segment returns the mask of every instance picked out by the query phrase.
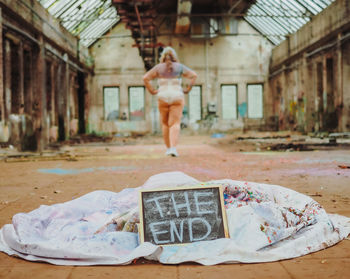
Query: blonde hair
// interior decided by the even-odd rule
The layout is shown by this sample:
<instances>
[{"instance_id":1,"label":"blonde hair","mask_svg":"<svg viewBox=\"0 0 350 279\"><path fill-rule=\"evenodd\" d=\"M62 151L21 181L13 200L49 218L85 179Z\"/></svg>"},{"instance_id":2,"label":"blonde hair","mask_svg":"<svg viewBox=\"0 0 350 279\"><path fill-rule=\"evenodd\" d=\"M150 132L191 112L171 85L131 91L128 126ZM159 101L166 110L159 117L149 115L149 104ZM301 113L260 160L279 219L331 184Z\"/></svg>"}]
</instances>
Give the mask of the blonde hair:
<instances>
[{"instance_id":1,"label":"blonde hair","mask_svg":"<svg viewBox=\"0 0 350 279\"><path fill-rule=\"evenodd\" d=\"M162 63L166 62L165 61L166 56L169 56L172 62L178 62L177 54L176 53L174 49L170 47L165 47L162 52L161 54L160 61Z\"/></svg>"}]
</instances>

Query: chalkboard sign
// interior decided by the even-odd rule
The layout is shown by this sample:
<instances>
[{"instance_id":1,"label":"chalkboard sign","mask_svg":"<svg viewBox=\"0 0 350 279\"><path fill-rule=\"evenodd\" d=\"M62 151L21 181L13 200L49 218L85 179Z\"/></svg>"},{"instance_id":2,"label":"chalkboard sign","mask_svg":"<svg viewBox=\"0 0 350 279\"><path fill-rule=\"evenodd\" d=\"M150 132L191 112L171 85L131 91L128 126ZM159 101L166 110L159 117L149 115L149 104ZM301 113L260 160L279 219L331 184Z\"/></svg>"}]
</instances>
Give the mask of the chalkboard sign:
<instances>
[{"instance_id":1,"label":"chalkboard sign","mask_svg":"<svg viewBox=\"0 0 350 279\"><path fill-rule=\"evenodd\" d=\"M225 209L223 205L223 198L222 187L219 185L202 186L195 186L170 189L160 189L140 191L140 225L139 230L141 243L146 242L150 242L157 245L167 245L182 244L228 237Z\"/></svg>"}]
</instances>

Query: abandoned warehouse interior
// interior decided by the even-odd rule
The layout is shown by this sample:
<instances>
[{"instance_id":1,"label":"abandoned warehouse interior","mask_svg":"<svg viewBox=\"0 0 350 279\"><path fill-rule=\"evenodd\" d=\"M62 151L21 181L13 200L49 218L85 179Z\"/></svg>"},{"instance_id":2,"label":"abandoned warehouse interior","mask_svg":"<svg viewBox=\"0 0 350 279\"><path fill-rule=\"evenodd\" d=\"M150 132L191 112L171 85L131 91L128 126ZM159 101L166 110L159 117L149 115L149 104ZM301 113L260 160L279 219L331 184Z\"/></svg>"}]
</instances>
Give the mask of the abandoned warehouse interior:
<instances>
[{"instance_id":1,"label":"abandoned warehouse interior","mask_svg":"<svg viewBox=\"0 0 350 279\"><path fill-rule=\"evenodd\" d=\"M270 131L298 131L304 133L338 132L345 133L350 131L350 2L346 0L285 1L223 0L216 1L182 0L171 1L141 0L132 1L122 0L67 1L63 0L0 0L0 62L0 141L2 145L13 145L19 150L43 150L51 143L62 141L79 134L111 135L136 133L147 134L160 132L159 116L155 97L147 93L142 80L144 73L158 62L160 52L164 46L171 46L177 51L180 61L198 73L198 79L190 94L186 98L182 127L194 133L245 131L249 130Z\"/></svg>"}]
</instances>

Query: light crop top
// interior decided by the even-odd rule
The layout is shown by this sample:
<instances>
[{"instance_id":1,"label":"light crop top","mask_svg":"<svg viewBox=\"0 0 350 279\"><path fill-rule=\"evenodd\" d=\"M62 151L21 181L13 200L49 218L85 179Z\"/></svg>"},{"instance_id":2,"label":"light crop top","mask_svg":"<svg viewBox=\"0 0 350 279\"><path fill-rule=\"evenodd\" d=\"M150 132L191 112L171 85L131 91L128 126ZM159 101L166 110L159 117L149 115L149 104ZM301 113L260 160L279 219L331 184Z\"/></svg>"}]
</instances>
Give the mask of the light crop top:
<instances>
[{"instance_id":1,"label":"light crop top","mask_svg":"<svg viewBox=\"0 0 350 279\"><path fill-rule=\"evenodd\" d=\"M183 73L191 69L180 63L174 62L172 64L172 69L169 71L165 63L161 63L155 66L154 70L158 71L157 72L158 78L158 98L170 104L175 101L183 99L184 95L182 87L182 78Z\"/></svg>"}]
</instances>

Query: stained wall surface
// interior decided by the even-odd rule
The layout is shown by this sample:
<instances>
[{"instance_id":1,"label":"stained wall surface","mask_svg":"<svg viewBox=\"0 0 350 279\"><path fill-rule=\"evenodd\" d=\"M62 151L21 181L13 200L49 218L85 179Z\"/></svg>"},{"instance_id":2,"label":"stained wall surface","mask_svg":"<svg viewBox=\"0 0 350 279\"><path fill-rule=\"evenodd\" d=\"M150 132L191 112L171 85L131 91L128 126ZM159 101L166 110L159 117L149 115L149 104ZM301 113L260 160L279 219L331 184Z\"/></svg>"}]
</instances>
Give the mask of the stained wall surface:
<instances>
[{"instance_id":1,"label":"stained wall surface","mask_svg":"<svg viewBox=\"0 0 350 279\"><path fill-rule=\"evenodd\" d=\"M346 0L338 0L318 15L311 21L272 51L269 81L271 104L266 118L275 119L277 130L298 130L304 132L345 132L350 130L350 85L349 81L350 75L349 69L350 37L350 3Z\"/></svg>"},{"instance_id":2,"label":"stained wall surface","mask_svg":"<svg viewBox=\"0 0 350 279\"><path fill-rule=\"evenodd\" d=\"M85 132L86 118L85 114L88 110L86 103L89 87L89 76L92 71L88 61L88 50L79 44L77 39L66 30L36 1L25 0L19 1L0 0L0 35L1 39L0 58L1 63L0 72L0 143L9 144L22 151L31 150L44 150L49 144L60 140L64 140L81 132Z\"/></svg>"},{"instance_id":3,"label":"stained wall surface","mask_svg":"<svg viewBox=\"0 0 350 279\"><path fill-rule=\"evenodd\" d=\"M266 125L263 117L249 119L247 113L247 84L261 84L265 94L272 45L248 24L244 21L238 21L238 34L233 36L220 36L209 38L197 38L171 35L158 37L158 42L166 46L172 46L177 52L179 60L198 74L196 85L200 92L200 97L195 100L190 98L199 91L192 91L186 98L186 105L184 111L183 127L186 127L193 131L204 132L209 128L220 131L242 130L250 126L259 127ZM91 131L96 131L112 133L135 132L159 132L159 124L156 98L145 92L145 114L143 120L122 120L123 114L128 117L130 113L129 86L143 86L142 78L145 73L144 65L137 48L133 47L134 42L131 37L124 37L131 34L121 22L109 34L111 38L102 40L94 44L91 49L91 53L95 60L95 75L93 79L93 90L91 94L91 101L89 121ZM103 87L117 86L119 90L119 110L117 119L107 120L104 114ZM230 108L222 102L221 85L236 85L236 95ZM230 119L223 119L223 108L224 104L227 110L231 110ZM171 33L171 27L161 27L163 33ZM201 119L193 121L194 114ZM186 84L185 78L182 83ZM261 106L266 102L262 101ZM267 108L263 107L262 112ZM194 113L195 108L198 112Z\"/></svg>"}]
</instances>

